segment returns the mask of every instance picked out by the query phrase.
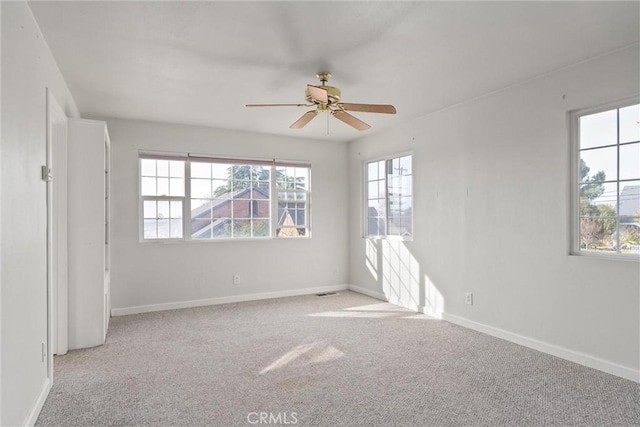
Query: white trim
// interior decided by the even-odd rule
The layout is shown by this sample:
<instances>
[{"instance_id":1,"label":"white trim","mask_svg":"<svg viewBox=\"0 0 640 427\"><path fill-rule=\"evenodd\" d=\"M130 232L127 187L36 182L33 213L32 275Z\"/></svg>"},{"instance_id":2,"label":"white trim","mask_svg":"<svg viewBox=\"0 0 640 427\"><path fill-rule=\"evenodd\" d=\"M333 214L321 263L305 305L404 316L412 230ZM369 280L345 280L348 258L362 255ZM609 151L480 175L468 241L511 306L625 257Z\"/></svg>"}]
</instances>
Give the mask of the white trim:
<instances>
[{"instance_id":1,"label":"white trim","mask_svg":"<svg viewBox=\"0 0 640 427\"><path fill-rule=\"evenodd\" d=\"M41 390L39 395L36 401L29 412L23 424L25 426L34 426L42 409L44 405L48 395L51 389L51 382L49 378L47 378L44 383Z\"/></svg>"},{"instance_id":2,"label":"white trim","mask_svg":"<svg viewBox=\"0 0 640 427\"><path fill-rule=\"evenodd\" d=\"M640 382L640 371L576 351L538 340L515 333L491 326L483 324L458 316L446 313L442 313L442 319L451 323L493 336L502 339L576 363L614 375L636 382Z\"/></svg>"},{"instance_id":3,"label":"white trim","mask_svg":"<svg viewBox=\"0 0 640 427\"><path fill-rule=\"evenodd\" d=\"M348 288L349 290L365 295L384 301L388 301L387 297L382 293L375 291L369 290L369 289L354 285L349 285Z\"/></svg>"},{"instance_id":4,"label":"white trim","mask_svg":"<svg viewBox=\"0 0 640 427\"><path fill-rule=\"evenodd\" d=\"M223 297L195 300L137 306L121 308L115 308L111 310L111 316L119 316L160 311L197 307L259 300L314 294L318 293L333 292L348 290L350 286L346 285L337 285L279 291L251 294L246 294Z\"/></svg>"}]
</instances>

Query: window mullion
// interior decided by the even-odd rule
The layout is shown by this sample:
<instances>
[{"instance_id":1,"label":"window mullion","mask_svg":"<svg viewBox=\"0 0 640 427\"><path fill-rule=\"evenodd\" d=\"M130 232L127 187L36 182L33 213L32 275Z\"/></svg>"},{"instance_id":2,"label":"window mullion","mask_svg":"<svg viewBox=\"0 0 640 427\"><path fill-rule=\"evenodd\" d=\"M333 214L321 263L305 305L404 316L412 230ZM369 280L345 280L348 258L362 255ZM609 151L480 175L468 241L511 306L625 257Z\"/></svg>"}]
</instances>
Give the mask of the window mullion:
<instances>
[{"instance_id":1,"label":"window mullion","mask_svg":"<svg viewBox=\"0 0 640 427\"><path fill-rule=\"evenodd\" d=\"M185 163L185 173L184 171L185 179L184 183L185 187L185 196L183 204L183 239L188 240L192 240L191 235L192 234L191 229L191 163L189 159Z\"/></svg>"}]
</instances>

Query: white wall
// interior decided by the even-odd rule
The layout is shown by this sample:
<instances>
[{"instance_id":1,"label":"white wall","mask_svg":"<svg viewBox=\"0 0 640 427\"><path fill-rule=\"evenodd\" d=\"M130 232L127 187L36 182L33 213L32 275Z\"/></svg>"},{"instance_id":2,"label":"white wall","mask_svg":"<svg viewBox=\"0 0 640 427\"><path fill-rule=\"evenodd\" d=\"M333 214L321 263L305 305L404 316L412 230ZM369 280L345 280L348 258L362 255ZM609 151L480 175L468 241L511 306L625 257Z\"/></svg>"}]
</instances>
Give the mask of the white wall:
<instances>
[{"instance_id":1,"label":"white wall","mask_svg":"<svg viewBox=\"0 0 640 427\"><path fill-rule=\"evenodd\" d=\"M555 353L638 381L639 355L639 297L640 269L636 262L569 256L569 147L566 111L593 106L639 93L639 46L635 45L512 88L413 120L395 129L354 142L349 145L350 217L350 283L373 292L384 293L403 304L423 306L426 311L444 313L444 318ZM362 238L362 160L413 149L415 241L409 242L368 241ZM474 306L464 305L463 292L474 292Z\"/></svg>"},{"instance_id":2,"label":"white wall","mask_svg":"<svg viewBox=\"0 0 640 427\"><path fill-rule=\"evenodd\" d=\"M298 291L308 288L348 284L348 224L345 208L347 204L347 149L344 143L317 141L189 126L107 119L111 141L112 259L111 277L112 307L115 311L131 307L286 291ZM156 242L139 243L138 150L153 150L202 153L227 156L304 160L312 162L311 214L312 239L272 239L263 241L191 242L160 243ZM232 285L232 276L237 273L241 275L241 285Z\"/></svg>"},{"instance_id":3,"label":"white wall","mask_svg":"<svg viewBox=\"0 0 640 427\"><path fill-rule=\"evenodd\" d=\"M1 364L2 382L1 386L2 410L0 424L10 426L33 422L34 408L46 396L47 378L47 364L41 360L41 343L47 343L46 222L46 185L41 179L40 165L46 165L46 88L48 87L69 116L78 116L78 111L62 77L26 3L22 2L1 2L2 71L1 82L2 124L1 129L2 151L0 178L2 199L0 266L0 280L2 284L1 305Z\"/></svg>"}]
</instances>

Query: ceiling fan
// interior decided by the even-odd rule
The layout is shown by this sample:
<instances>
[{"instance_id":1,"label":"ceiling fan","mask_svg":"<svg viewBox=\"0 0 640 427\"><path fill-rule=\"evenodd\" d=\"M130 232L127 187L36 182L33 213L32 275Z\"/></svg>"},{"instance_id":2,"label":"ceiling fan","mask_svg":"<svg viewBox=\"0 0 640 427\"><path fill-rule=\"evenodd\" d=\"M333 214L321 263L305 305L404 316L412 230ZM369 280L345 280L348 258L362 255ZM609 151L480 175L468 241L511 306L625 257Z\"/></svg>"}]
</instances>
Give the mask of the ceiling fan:
<instances>
[{"instance_id":1,"label":"ceiling fan","mask_svg":"<svg viewBox=\"0 0 640 427\"><path fill-rule=\"evenodd\" d=\"M358 130L363 131L372 127L347 112L352 111L376 113L395 114L397 109L392 105L368 104L346 103L340 102L341 96L341 92L338 88L326 85L331 75L329 72L320 72L315 75L321 82L320 86L312 85L308 85L305 94L305 98L308 104L247 104L246 107L260 107L283 106L308 107L315 107L314 109L307 112L289 127L293 129L301 129L306 125L320 113L329 113L336 118Z\"/></svg>"}]
</instances>

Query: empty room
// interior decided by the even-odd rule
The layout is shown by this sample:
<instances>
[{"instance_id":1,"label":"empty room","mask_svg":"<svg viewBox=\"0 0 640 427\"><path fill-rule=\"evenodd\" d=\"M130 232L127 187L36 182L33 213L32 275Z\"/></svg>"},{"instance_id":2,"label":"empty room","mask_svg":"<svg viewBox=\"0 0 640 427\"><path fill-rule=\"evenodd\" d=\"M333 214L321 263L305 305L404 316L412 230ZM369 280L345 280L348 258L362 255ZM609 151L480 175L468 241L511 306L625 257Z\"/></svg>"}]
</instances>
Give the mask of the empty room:
<instances>
[{"instance_id":1,"label":"empty room","mask_svg":"<svg viewBox=\"0 0 640 427\"><path fill-rule=\"evenodd\" d=\"M0 425L5 426L409 426L640 426L640 1L495 2L417 1L0 1Z\"/></svg>"}]
</instances>

